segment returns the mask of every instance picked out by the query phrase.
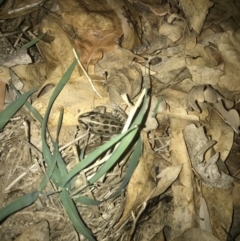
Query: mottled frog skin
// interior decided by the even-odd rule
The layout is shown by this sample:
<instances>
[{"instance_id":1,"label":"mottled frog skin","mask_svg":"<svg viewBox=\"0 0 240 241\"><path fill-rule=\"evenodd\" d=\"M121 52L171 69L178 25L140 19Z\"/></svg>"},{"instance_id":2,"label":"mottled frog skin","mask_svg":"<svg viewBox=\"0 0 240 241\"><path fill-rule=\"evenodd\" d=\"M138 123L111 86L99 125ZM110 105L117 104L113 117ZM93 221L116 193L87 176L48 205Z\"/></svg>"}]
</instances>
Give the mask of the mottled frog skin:
<instances>
[{"instance_id":1,"label":"mottled frog skin","mask_svg":"<svg viewBox=\"0 0 240 241\"><path fill-rule=\"evenodd\" d=\"M78 118L78 122L82 125L84 129L89 129L89 132L98 135L105 136L109 136L121 133L122 130L125 123L126 119L125 113L123 113L118 110L114 110L112 113L106 112L106 108L103 106L99 106L92 110L92 111L81 114Z\"/></svg>"}]
</instances>

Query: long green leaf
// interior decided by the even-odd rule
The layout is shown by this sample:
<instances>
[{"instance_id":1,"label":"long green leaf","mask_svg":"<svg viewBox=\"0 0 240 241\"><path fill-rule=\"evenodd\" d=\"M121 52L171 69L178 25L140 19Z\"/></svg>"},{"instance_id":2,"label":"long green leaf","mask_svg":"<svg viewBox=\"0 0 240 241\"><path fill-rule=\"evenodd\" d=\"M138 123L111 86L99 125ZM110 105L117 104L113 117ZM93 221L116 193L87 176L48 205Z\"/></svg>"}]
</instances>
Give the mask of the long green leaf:
<instances>
[{"instance_id":1,"label":"long green leaf","mask_svg":"<svg viewBox=\"0 0 240 241\"><path fill-rule=\"evenodd\" d=\"M26 44L21 47L27 49L29 48L35 44L48 33L46 32L47 33L43 33L38 36L37 37Z\"/></svg>"},{"instance_id":2,"label":"long green leaf","mask_svg":"<svg viewBox=\"0 0 240 241\"><path fill-rule=\"evenodd\" d=\"M107 200L113 198L114 198L119 195L128 183L131 178L134 171L139 161L142 151L142 142L140 136L134 148L134 150L129 160L129 164L126 171L125 175L121 184L117 190L107 198Z\"/></svg>"},{"instance_id":3,"label":"long green leaf","mask_svg":"<svg viewBox=\"0 0 240 241\"><path fill-rule=\"evenodd\" d=\"M50 98L45 114L43 120L41 132L42 145L43 153L46 154L47 157L45 161L49 164L48 161L51 156L50 151L47 145L46 140L46 133L47 123L49 116L51 110L55 100L68 81L76 65L77 61L75 59L74 61L67 70L64 74L55 88Z\"/></svg>"},{"instance_id":4,"label":"long green leaf","mask_svg":"<svg viewBox=\"0 0 240 241\"><path fill-rule=\"evenodd\" d=\"M85 196L80 196L76 198L75 201L86 205L98 205L103 202L101 201L95 200L87 197Z\"/></svg>"},{"instance_id":5,"label":"long green leaf","mask_svg":"<svg viewBox=\"0 0 240 241\"><path fill-rule=\"evenodd\" d=\"M0 221L4 220L6 217L28 206L29 206L34 203L37 199L39 195L39 191L34 191L34 192L27 194L16 199L9 204L5 207L0 210Z\"/></svg>"},{"instance_id":6,"label":"long green leaf","mask_svg":"<svg viewBox=\"0 0 240 241\"><path fill-rule=\"evenodd\" d=\"M93 162L101 155L107 150L117 143L118 142L125 136L129 134L130 132L134 131L137 127L138 126L133 126L135 127L130 128L127 132L120 134L109 141L102 146L98 147L95 151L92 152L85 158L79 163L64 177L60 186L63 187L77 174L86 167L90 165Z\"/></svg>"},{"instance_id":7,"label":"long green leaf","mask_svg":"<svg viewBox=\"0 0 240 241\"><path fill-rule=\"evenodd\" d=\"M37 88L34 89L29 91L25 93L18 98L14 101L8 106L0 113L0 129L1 129L7 124L10 119L24 104L27 100L33 93L37 91Z\"/></svg>"},{"instance_id":8,"label":"long green leaf","mask_svg":"<svg viewBox=\"0 0 240 241\"><path fill-rule=\"evenodd\" d=\"M97 173L89 180L89 183L92 184L95 182L105 174L118 160L124 152L131 144L135 137L138 132L138 130L134 130L134 131L130 133L125 137L123 139L119 145L114 151L110 157L109 160L107 160ZM141 125L145 115L147 108L147 94L145 94L143 102L140 110L137 116L131 125L132 126L139 125L137 126Z\"/></svg>"},{"instance_id":9,"label":"long green leaf","mask_svg":"<svg viewBox=\"0 0 240 241\"><path fill-rule=\"evenodd\" d=\"M134 131L130 133L125 137L123 139L120 143L116 150L114 150L114 151L110 157L104 164L100 169L89 181L90 185L94 183L106 173L119 159L123 154L126 149L132 144L132 141L139 130L137 129L134 130Z\"/></svg>"},{"instance_id":10,"label":"long green leaf","mask_svg":"<svg viewBox=\"0 0 240 241\"><path fill-rule=\"evenodd\" d=\"M44 117L42 123L41 134L42 144L42 148L44 159L49 166L54 159L48 146L46 140L47 124L50 113L50 112L55 101L59 94L66 84L71 76L72 73L76 65L76 59L70 66L64 74L55 88L50 98ZM59 167L55 168L52 175L52 180L56 183L58 186L61 179L62 178L58 168Z\"/></svg>"},{"instance_id":11,"label":"long green leaf","mask_svg":"<svg viewBox=\"0 0 240 241\"><path fill-rule=\"evenodd\" d=\"M112 198L114 198L119 195L128 183L137 165L142 152L142 143L141 138L139 138L131 156L129 160L129 164L127 168L126 173L121 184L117 190L106 199L105 199L101 201L93 199L87 198L89 197L81 196L78 197L74 200L76 201L83 204L88 205L98 205L103 202Z\"/></svg>"},{"instance_id":12,"label":"long green leaf","mask_svg":"<svg viewBox=\"0 0 240 241\"><path fill-rule=\"evenodd\" d=\"M77 231L85 236L88 240L92 241L96 241L96 240L82 220L79 215L75 205L69 194L66 189L63 189L61 193L60 194L60 198L63 205L70 219Z\"/></svg>"}]
</instances>

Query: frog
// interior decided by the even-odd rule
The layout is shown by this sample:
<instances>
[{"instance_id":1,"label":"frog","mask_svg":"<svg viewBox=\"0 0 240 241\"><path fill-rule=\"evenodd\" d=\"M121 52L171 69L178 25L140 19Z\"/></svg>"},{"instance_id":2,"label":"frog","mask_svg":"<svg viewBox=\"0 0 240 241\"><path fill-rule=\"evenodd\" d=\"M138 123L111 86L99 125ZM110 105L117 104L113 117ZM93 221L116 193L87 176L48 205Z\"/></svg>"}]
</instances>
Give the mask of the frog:
<instances>
[{"instance_id":1,"label":"frog","mask_svg":"<svg viewBox=\"0 0 240 241\"><path fill-rule=\"evenodd\" d=\"M84 113L80 115L79 114L78 121L84 129L89 130L90 133L101 136L112 136L121 133L122 130L126 121L126 114L120 109L118 109L114 108L112 112L106 112L106 107L104 106L97 106L96 108L89 112Z\"/></svg>"}]
</instances>

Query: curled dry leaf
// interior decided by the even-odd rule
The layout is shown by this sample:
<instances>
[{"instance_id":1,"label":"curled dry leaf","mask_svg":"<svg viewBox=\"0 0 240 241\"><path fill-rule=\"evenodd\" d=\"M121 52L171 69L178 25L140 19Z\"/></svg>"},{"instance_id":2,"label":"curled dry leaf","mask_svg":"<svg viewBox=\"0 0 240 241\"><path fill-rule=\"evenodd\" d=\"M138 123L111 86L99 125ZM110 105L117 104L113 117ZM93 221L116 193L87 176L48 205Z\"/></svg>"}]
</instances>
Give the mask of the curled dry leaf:
<instances>
[{"instance_id":1,"label":"curled dry leaf","mask_svg":"<svg viewBox=\"0 0 240 241\"><path fill-rule=\"evenodd\" d=\"M204 93L203 95L204 90L204 86L202 85L200 86L196 86L192 88L187 97L188 104L196 111L201 112L201 110L197 104L197 102L201 102L200 103L204 102L205 98L204 100Z\"/></svg>"},{"instance_id":2,"label":"curled dry leaf","mask_svg":"<svg viewBox=\"0 0 240 241\"><path fill-rule=\"evenodd\" d=\"M216 155L211 156L209 160L204 160L205 152L213 146L217 141L209 141L205 135L203 127L197 128L194 124L190 124L184 129L183 133L192 165L195 170L207 184L213 187L217 187L225 189L231 187L234 179L230 176L223 172L219 172L218 167L216 163L219 157L219 153L214 154Z\"/></svg>"},{"instance_id":3,"label":"curled dry leaf","mask_svg":"<svg viewBox=\"0 0 240 241\"><path fill-rule=\"evenodd\" d=\"M141 23L139 17L139 16L135 8L130 4L126 1L122 0L119 1L109 0L107 1L112 8L116 13L118 17L121 21L121 24L123 31L124 36L122 41L121 46L126 49L133 50L141 41L142 31L140 27L141 27Z\"/></svg>"},{"instance_id":4,"label":"curled dry leaf","mask_svg":"<svg viewBox=\"0 0 240 241\"><path fill-rule=\"evenodd\" d=\"M214 148L215 151L220 153L220 157L222 161L225 161L229 154L231 150L233 144L234 134L233 128L229 125L220 117L216 111L212 110L211 109L210 113L208 125L207 130L208 135L210 135L213 140L217 140L217 142Z\"/></svg>"},{"instance_id":5,"label":"curled dry leaf","mask_svg":"<svg viewBox=\"0 0 240 241\"><path fill-rule=\"evenodd\" d=\"M204 66L209 68L213 68L218 66L222 61L220 53L216 46L215 48L209 44L208 46L201 44L196 44L194 47L194 48L189 49L189 48L185 50L185 54L187 55L186 61L189 67L190 66Z\"/></svg>"},{"instance_id":6,"label":"curled dry leaf","mask_svg":"<svg viewBox=\"0 0 240 241\"><path fill-rule=\"evenodd\" d=\"M182 38L182 37L184 33L184 26L179 24L180 25L176 25L176 23L172 24L164 23L166 24L161 25L160 29L159 30L159 34L164 35L166 35L172 42L176 42L177 41L181 38Z\"/></svg>"},{"instance_id":7,"label":"curled dry leaf","mask_svg":"<svg viewBox=\"0 0 240 241\"><path fill-rule=\"evenodd\" d=\"M196 1L198 0L180 0L179 2L190 25L190 29L194 29L197 33L200 33L201 31L208 12L209 8L213 6L214 3L208 0Z\"/></svg>"},{"instance_id":8,"label":"curled dry leaf","mask_svg":"<svg viewBox=\"0 0 240 241\"><path fill-rule=\"evenodd\" d=\"M233 106L234 102L224 97L216 91L213 87L209 86L205 86L201 85L203 86L197 86L193 87L191 91L189 93L187 99L189 105L195 110L201 113L201 109L199 107L200 103L204 103L209 105L215 109L224 119L227 123L231 125L235 132L237 133L240 131L238 130L240 123L239 115L238 112L234 109L228 110L225 108L230 108Z\"/></svg>"},{"instance_id":9,"label":"curled dry leaf","mask_svg":"<svg viewBox=\"0 0 240 241\"><path fill-rule=\"evenodd\" d=\"M230 125L237 134L239 133L239 128L240 124L239 113L234 109L229 110L229 111L225 109L224 105L222 100L214 104L214 106L217 110L223 117L226 122Z\"/></svg>"},{"instance_id":10,"label":"curled dry leaf","mask_svg":"<svg viewBox=\"0 0 240 241\"><path fill-rule=\"evenodd\" d=\"M128 94L129 98L132 99L140 92L142 83L142 74L140 69L136 65L132 65L132 62L136 55L129 51L119 47L114 51L110 53L104 55L103 59L101 59L95 69L95 74L101 77L103 73L107 73L107 86L111 101L112 101L118 105L122 103L122 99L121 94Z\"/></svg>"}]
</instances>

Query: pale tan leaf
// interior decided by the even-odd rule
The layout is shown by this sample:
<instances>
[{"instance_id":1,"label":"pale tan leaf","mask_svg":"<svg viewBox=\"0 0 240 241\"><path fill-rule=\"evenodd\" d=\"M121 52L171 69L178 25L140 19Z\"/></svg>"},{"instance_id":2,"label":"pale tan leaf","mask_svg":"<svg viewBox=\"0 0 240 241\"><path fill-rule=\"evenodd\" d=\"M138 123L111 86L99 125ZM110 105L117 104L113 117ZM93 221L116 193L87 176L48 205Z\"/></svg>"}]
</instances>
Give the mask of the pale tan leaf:
<instances>
[{"instance_id":1,"label":"pale tan leaf","mask_svg":"<svg viewBox=\"0 0 240 241\"><path fill-rule=\"evenodd\" d=\"M199 216L200 220L199 218L199 224L201 229L206 231L210 233L212 233L212 229L211 225L210 220L208 209L206 201L203 196L202 198L201 196L200 201L200 205Z\"/></svg>"},{"instance_id":2,"label":"pale tan leaf","mask_svg":"<svg viewBox=\"0 0 240 241\"><path fill-rule=\"evenodd\" d=\"M141 5L144 7L149 7L150 10L154 13L159 16L164 16L168 13L170 9L170 5L169 3L161 4L157 4L153 1L146 0L142 0L137 3Z\"/></svg>"},{"instance_id":3,"label":"pale tan leaf","mask_svg":"<svg viewBox=\"0 0 240 241\"><path fill-rule=\"evenodd\" d=\"M186 17L188 20L190 24L190 29L192 29L192 28L198 33L200 33L202 29L202 27L208 13L209 8L213 6L213 2L212 2L208 0L204 0L200 1L196 0L180 0L180 3L184 12Z\"/></svg>"},{"instance_id":4,"label":"pale tan leaf","mask_svg":"<svg viewBox=\"0 0 240 241\"><path fill-rule=\"evenodd\" d=\"M9 68L1 66L0 67L0 81L6 84L8 84L10 79L11 79L11 77L9 72Z\"/></svg>"},{"instance_id":5,"label":"pale tan leaf","mask_svg":"<svg viewBox=\"0 0 240 241\"><path fill-rule=\"evenodd\" d=\"M151 197L151 195L156 187L157 178L156 169L163 169L163 166L159 167L154 153L152 150L148 141L147 134L146 132L142 132L143 142L143 153L138 165L134 172L128 185L126 201L123 215L116 226L119 226L128 218L132 211L135 211L136 208L144 202L148 201Z\"/></svg>"},{"instance_id":6,"label":"pale tan leaf","mask_svg":"<svg viewBox=\"0 0 240 241\"><path fill-rule=\"evenodd\" d=\"M168 167L161 171L159 175L157 175L157 179L159 179L159 180L155 189L154 190L153 194L152 194L151 198L155 197L161 194L177 179L182 168L182 165L175 165L177 166Z\"/></svg>"},{"instance_id":7,"label":"pale tan leaf","mask_svg":"<svg viewBox=\"0 0 240 241\"><path fill-rule=\"evenodd\" d=\"M201 112L201 111L199 107L196 103L196 101L199 102L204 102L205 98L204 97L204 86L202 85L198 86L196 86L192 88L192 89L189 93L187 97L188 104L195 110L199 112Z\"/></svg>"},{"instance_id":8,"label":"pale tan leaf","mask_svg":"<svg viewBox=\"0 0 240 241\"><path fill-rule=\"evenodd\" d=\"M215 89L210 86L205 86L206 89L204 91L204 100L209 103L217 103L218 100L222 98L222 97Z\"/></svg>"},{"instance_id":9,"label":"pale tan leaf","mask_svg":"<svg viewBox=\"0 0 240 241\"><path fill-rule=\"evenodd\" d=\"M221 161L225 161L229 154L233 144L234 132L231 126L226 123L219 115L216 111L212 110L211 111L209 119L207 131L208 135L210 135L213 140L217 140L217 142L214 146L215 151L220 153Z\"/></svg>"},{"instance_id":10,"label":"pale tan leaf","mask_svg":"<svg viewBox=\"0 0 240 241\"><path fill-rule=\"evenodd\" d=\"M136 9L132 8L134 7L126 1L119 0L121 1L108 0L109 5L110 5L117 15L121 22L123 32L124 36L121 46L126 49L133 50L135 46L139 44L141 41L140 37L141 35L139 27L140 25L141 27L141 23L138 15Z\"/></svg>"},{"instance_id":11,"label":"pale tan leaf","mask_svg":"<svg viewBox=\"0 0 240 241\"><path fill-rule=\"evenodd\" d=\"M177 41L181 38L182 38L183 34L183 26L177 26L173 24L170 24L166 23L162 25L161 26L159 30L159 34L166 35L172 42L176 42Z\"/></svg>"},{"instance_id":12,"label":"pale tan leaf","mask_svg":"<svg viewBox=\"0 0 240 241\"><path fill-rule=\"evenodd\" d=\"M220 240L208 232L197 228L190 228L188 229L182 233L179 237L174 239L173 241L195 241L199 240L210 241L220 241Z\"/></svg>"},{"instance_id":13,"label":"pale tan leaf","mask_svg":"<svg viewBox=\"0 0 240 241\"><path fill-rule=\"evenodd\" d=\"M239 129L240 123L239 116L238 112L234 109L229 110L229 111L224 108L222 101L220 101L216 103L215 102L214 106L220 113L224 118L225 121L232 126L232 127L236 133L239 133Z\"/></svg>"}]
</instances>

